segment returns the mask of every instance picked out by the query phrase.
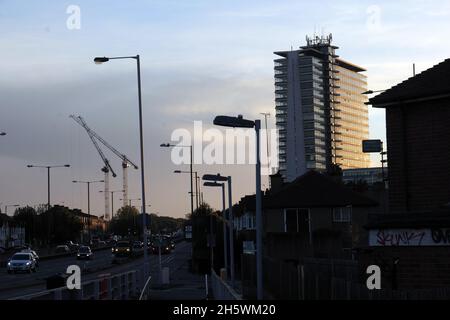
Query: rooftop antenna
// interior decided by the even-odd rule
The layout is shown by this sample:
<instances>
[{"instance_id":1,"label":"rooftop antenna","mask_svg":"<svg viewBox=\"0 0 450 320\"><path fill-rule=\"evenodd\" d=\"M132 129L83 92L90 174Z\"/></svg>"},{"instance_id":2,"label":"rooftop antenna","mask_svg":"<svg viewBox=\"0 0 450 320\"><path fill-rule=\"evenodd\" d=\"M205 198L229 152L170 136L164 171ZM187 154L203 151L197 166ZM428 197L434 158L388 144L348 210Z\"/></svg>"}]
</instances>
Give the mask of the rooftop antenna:
<instances>
[{"instance_id":1,"label":"rooftop antenna","mask_svg":"<svg viewBox=\"0 0 450 320\"><path fill-rule=\"evenodd\" d=\"M417 75L416 74L416 67L414 62L413 64L413 76Z\"/></svg>"}]
</instances>

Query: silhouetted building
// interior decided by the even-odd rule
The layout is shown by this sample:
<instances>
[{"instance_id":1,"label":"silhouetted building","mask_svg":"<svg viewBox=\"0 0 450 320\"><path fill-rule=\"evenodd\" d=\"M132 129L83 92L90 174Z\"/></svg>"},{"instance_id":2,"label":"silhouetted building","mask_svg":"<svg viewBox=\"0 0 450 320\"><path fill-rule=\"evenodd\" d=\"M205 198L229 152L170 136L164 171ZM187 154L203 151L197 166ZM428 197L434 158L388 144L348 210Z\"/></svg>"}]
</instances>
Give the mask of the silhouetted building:
<instances>
[{"instance_id":1,"label":"silhouetted building","mask_svg":"<svg viewBox=\"0 0 450 320\"><path fill-rule=\"evenodd\" d=\"M389 199L391 212L401 212L433 210L450 202L450 126L450 58L443 62L393 87L370 100L374 108L386 108L386 120L389 169Z\"/></svg>"},{"instance_id":2,"label":"silhouetted building","mask_svg":"<svg viewBox=\"0 0 450 320\"><path fill-rule=\"evenodd\" d=\"M382 275L382 288L391 287L395 289L428 289L438 287L450 288L450 275L447 270L450 263L450 169L450 149L448 145L450 138L450 58L443 62L395 86L370 100L374 107L386 109L386 117L389 170L389 214L372 216L367 226L369 233L368 248L360 251L358 256L362 274L369 265L375 264L381 267Z\"/></svg>"}]
</instances>

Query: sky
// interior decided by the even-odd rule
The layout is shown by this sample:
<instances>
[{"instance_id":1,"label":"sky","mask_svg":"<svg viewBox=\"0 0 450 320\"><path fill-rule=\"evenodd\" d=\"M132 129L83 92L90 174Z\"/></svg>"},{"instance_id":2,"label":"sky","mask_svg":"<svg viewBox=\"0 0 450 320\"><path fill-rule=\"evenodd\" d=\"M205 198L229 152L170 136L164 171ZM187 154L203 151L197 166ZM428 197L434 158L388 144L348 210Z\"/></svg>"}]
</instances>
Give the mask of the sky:
<instances>
[{"instance_id":1,"label":"sky","mask_svg":"<svg viewBox=\"0 0 450 320\"><path fill-rule=\"evenodd\" d=\"M47 201L46 169L28 169L26 164L45 165L71 164L70 168L52 169L51 202L87 211L87 191L85 185L73 184L72 180L103 180L101 160L84 130L68 117L72 114L81 115L93 129L134 162L139 163L138 109L135 60L117 60L96 66L92 61L95 56L141 56L146 183L146 196L152 212L167 216L182 217L190 211L189 176L172 174L173 170L189 170L189 165L176 166L171 160L171 151L158 146L169 141L175 129L192 130L194 121L202 121L205 129L211 128L214 116L220 114L234 115L241 114L250 119L261 118L260 112L270 112L269 128L274 128L275 112L273 74L274 51L287 50L305 45L305 35L332 33L340 57L366 68L370 90L386 89L412 76L412 64L416 63L416 71L421 72L450 57L450 43L447 39L450 25L450 1L302 1L169 0L159 1L49 1L0 0L0 130L8 133L0 138L0 208L10 204L37 205ZM254 192L254 165L195 165L193 169L201 173L219 173L233 176L233 200ZM385 140L384 111L369 108L371 138ZM98 184L91 187L91 214L104 214L103 185ZM129 168L129 198L140 198L140 171ZM111 181L110 190L121 190L121 160L104 150L118 176ZM219 189L204 190L204 200L216 208L222 208ZM120 195L116 194L115 208L120 206Z\"/></svg>"}]
</instances>

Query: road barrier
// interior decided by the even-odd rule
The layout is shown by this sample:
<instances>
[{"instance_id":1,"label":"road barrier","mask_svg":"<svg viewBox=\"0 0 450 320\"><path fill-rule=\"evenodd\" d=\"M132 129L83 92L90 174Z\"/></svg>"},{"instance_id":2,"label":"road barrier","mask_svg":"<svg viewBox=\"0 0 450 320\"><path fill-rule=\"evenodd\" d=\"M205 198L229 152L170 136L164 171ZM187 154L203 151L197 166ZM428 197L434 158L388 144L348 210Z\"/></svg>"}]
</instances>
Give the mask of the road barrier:
<instances>
[{"instance_id":1,"label":"road barrier","mask_svg":"<svg viewBox=\"0 0 450 320\"><path fill-rule=\"evenodd\" d=\"M213 269L211 271L211 278L210 276L211 281L212 293L215 300L242 300L242 296L237 293L225 282L217 275Z\"/></svg>"},{"instance_id":2,"label":"road barrier","mask_svg":"<svg viewBox=\"0 0 450 320\"><path fill-rule=\"evenodd\" d=\"M89 281L82 283L80 290L70 290L65 287L49 290L33 294L17 297L9 300L132 300L137 299L141 290L142 278L142 271L133 270L133 271L126 272Z\"/></svg>"}]
</instances>

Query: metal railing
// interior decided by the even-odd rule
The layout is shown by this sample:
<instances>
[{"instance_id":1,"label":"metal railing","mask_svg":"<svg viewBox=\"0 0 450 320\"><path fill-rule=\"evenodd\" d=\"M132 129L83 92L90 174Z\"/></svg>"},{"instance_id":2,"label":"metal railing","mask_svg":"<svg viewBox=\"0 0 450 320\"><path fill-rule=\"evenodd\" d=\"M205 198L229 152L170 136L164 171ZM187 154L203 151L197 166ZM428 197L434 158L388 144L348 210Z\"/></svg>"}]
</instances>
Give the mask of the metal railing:
<instances>
[{"instance_id":1,"label":"metal railing","mask_svg":"<svg viewBox=\"0 0 450 320\"><path fill-rule=\"evenodd\" d=\"M141 272L135 270L126 272L85 282L81 286L81 290L70 290L65 287L49 290L23 296L16 297L8 300L129 300L138 299L140 292L140 288L139 283L144 281L139 281L139 275ZM147 282L151 281L149 278Z\"/></svg>"},{"instance_id":2,"label":"metal railing","mask_svg":"<svg viewBox=\"0 0 450 320\"><path fill-rule=\"evenodd\" d=\"M150 285L152 277L150 275L145 283L144 287L143 287L140 295L138 300L149 300L150 294Z\"/></svg>"},{"instance_id":3,"label":"metal railing","mask_svg":"<svg viewBox=\"0 0 450 320\"><path fill-rule=\"evenodd\" d=\"M242 296L234 291L234 290L217 275L214 270L211 270L211 285L212 289L213 297L216 300L242 300Z\"/></svg>"}]
</instances>

